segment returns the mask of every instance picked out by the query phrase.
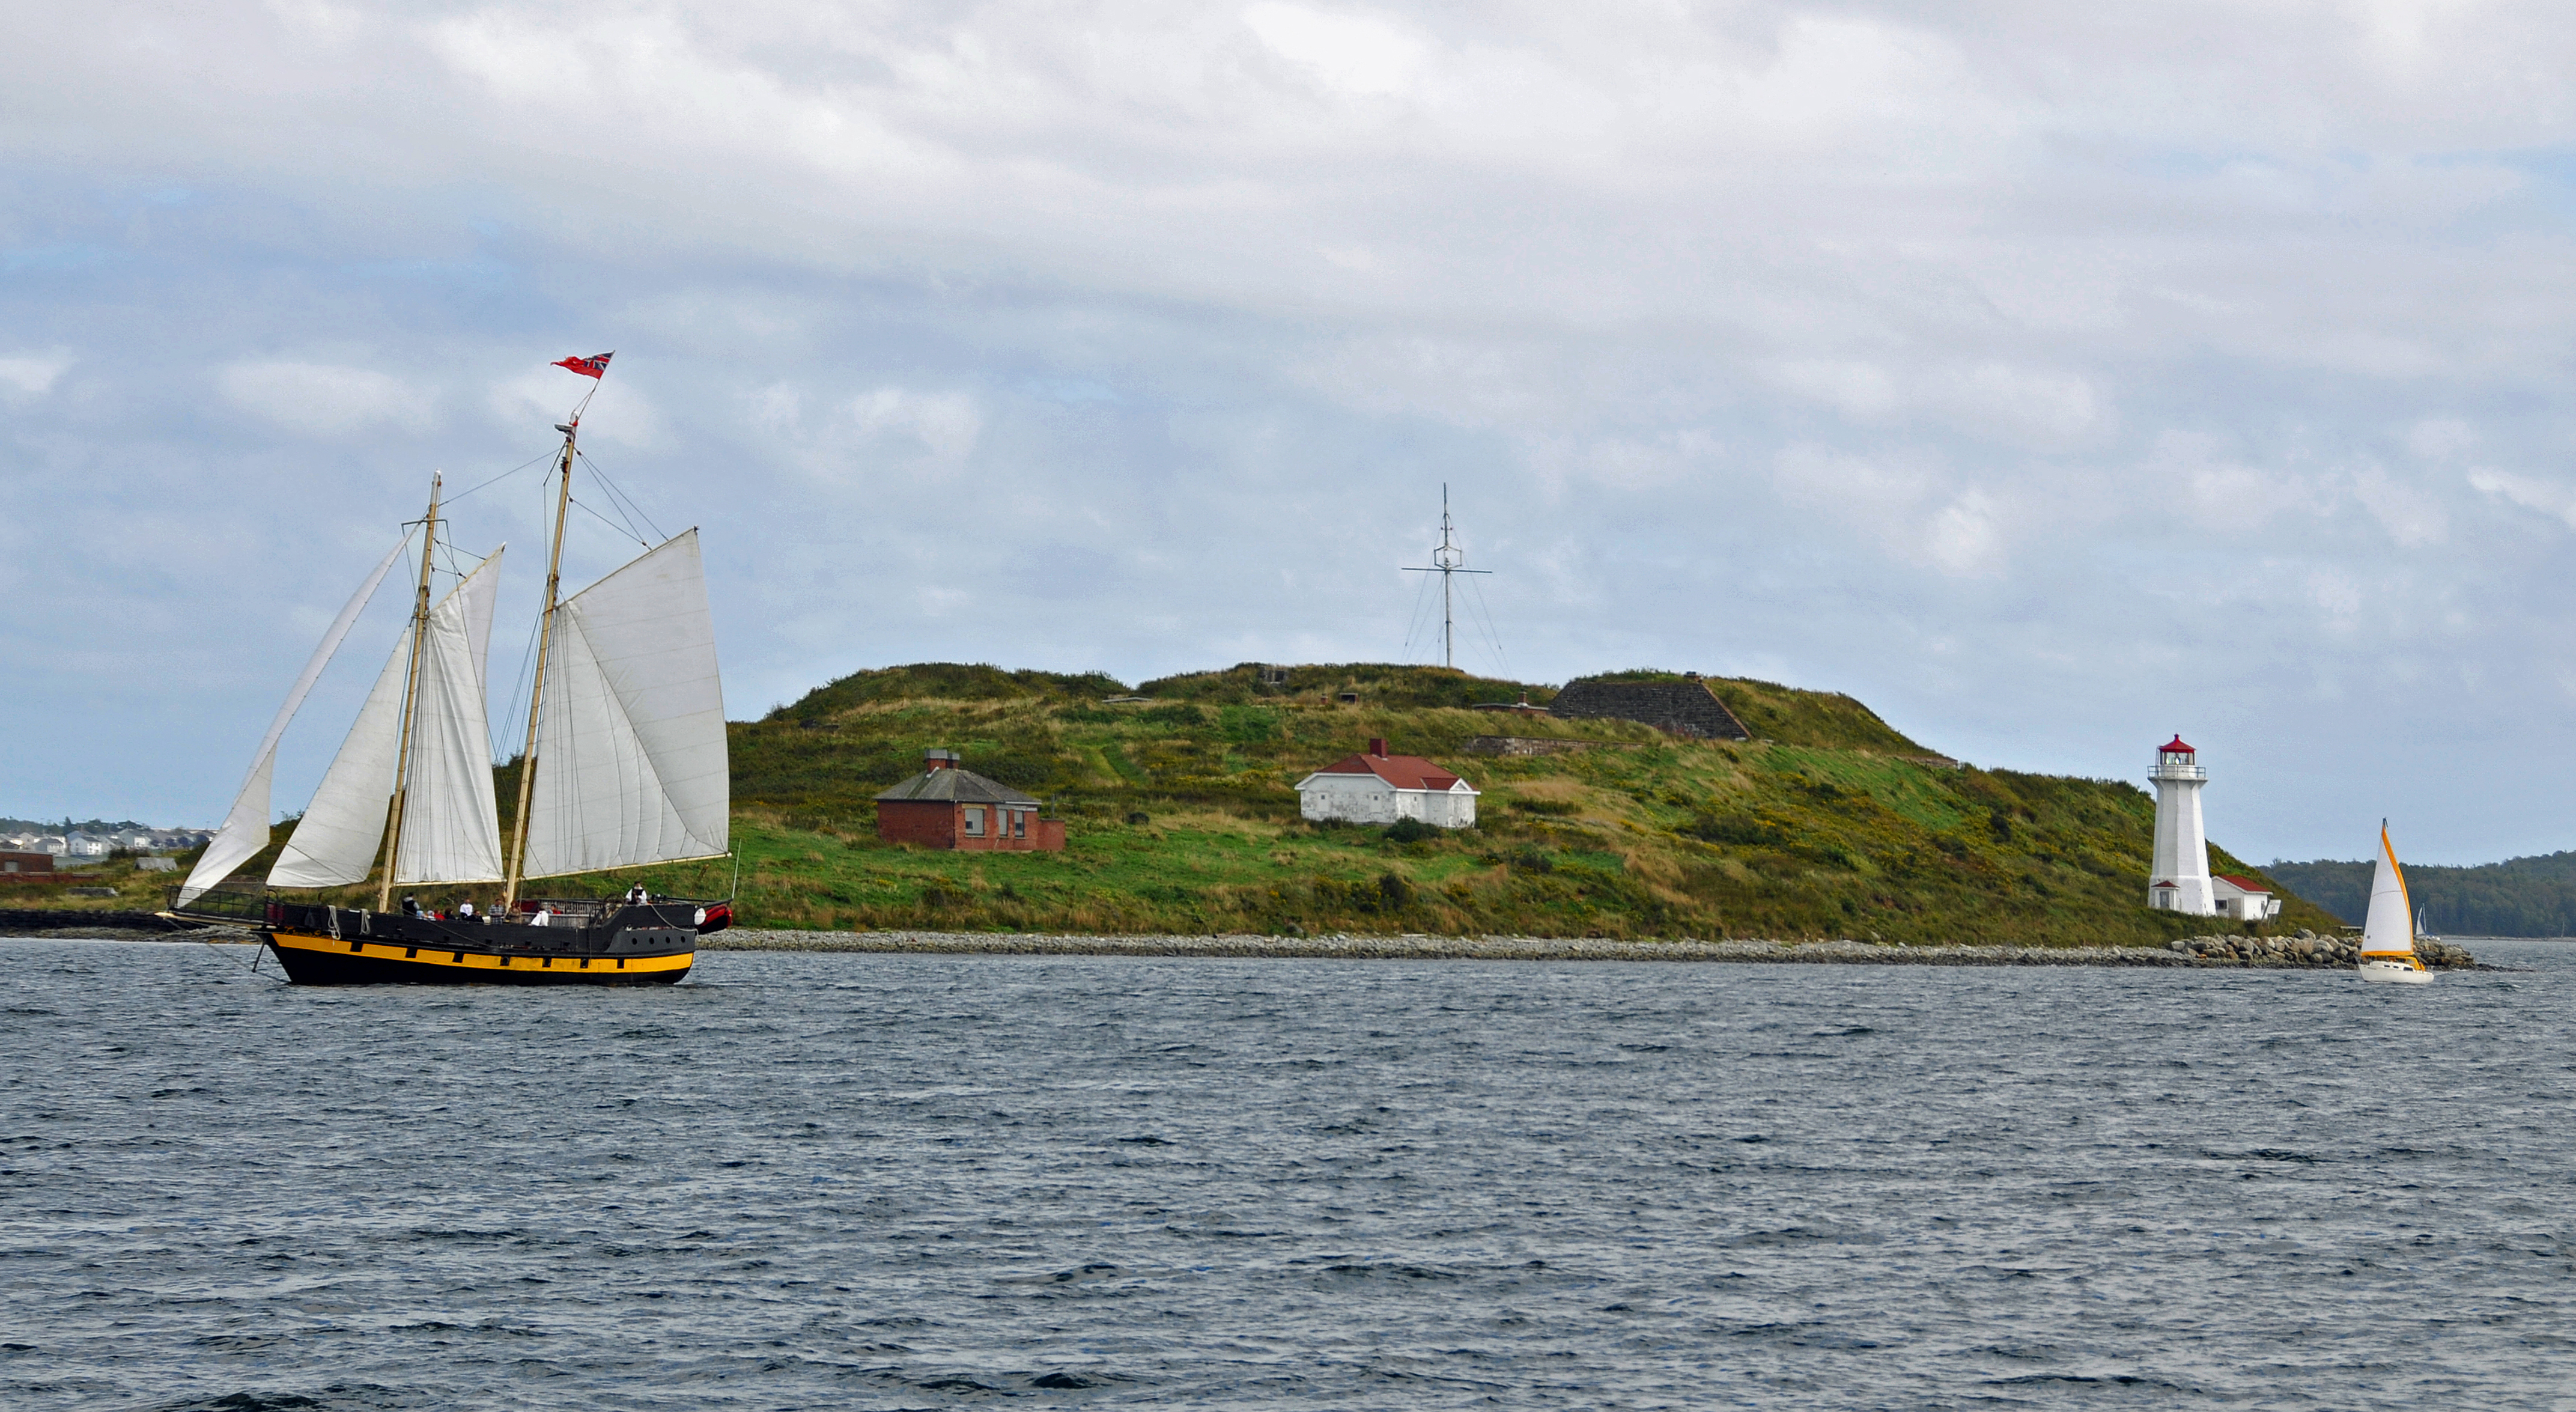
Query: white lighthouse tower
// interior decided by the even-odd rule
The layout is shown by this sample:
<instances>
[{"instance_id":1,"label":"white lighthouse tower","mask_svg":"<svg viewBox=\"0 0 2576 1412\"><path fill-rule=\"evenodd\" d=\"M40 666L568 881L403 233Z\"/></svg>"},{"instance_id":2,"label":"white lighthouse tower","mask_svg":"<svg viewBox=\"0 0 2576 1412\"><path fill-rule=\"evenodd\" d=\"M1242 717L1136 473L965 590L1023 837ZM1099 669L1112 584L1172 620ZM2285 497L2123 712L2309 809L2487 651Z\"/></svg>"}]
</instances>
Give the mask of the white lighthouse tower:
<instances>
[{"instance_id":1,"label":"white lighthouse tower","mask_svg":"<svg viewBox=\"0 0 2576 1412\"><path fill-rule=\"evenodd\" d=\"M2150 776L2158 793L2149 907L2198 915L2214 915L2217 909L2208 856L2200 793L2207 780L2207 771L2196 764L2196 751L2177 735L2159 750L2156 765Z\"/></svg>"}]
</instances>

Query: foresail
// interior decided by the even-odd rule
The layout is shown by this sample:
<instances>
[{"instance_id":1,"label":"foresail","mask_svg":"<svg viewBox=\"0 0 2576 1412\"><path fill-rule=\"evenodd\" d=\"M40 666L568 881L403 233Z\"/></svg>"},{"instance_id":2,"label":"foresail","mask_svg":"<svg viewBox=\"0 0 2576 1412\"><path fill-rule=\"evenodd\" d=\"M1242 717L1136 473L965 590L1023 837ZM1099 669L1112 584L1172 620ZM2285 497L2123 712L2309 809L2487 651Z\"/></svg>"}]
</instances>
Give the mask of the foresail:
<instances>
[{"instance_id":1,"label":"foresail","mask_svg":"<svg viewBox=\"0 0 2576 1412\"><path fill-rule=\"evenodd\" d=\"M236 868L266 847L270 834L269 820L274 759L282 734L354 624L356 618L403 551L407 539L390 550L336 616L290 690L270 726L226 818L181 889L179 899L183 905L224 880Z\"/></svg>"},{"instance_id":2,"label":"foresail","mask_svg":"<svg viewBox=\"0 0 2576 1412\"><path fill-rule=\"evenodd\" d=\"M560 605L548 649L530 813L525 875L542 877L720 855L729 847L729 782L723 707L697 532L692 530L659 546Z\"/></svg>"},{"instance_id":3,"label":"foresail","mask_svg":"<svg viewBox=\"0 0 2576 1412\"><path fill-rule=\"evenodd\" d=\"M498 549L460 583L431 614L423 645L395 877L397 884L501 881L502 859L486 709L487 652L501 557Z\"/></svg>"},{"instance_id":4,"label":"foresail","mask_svg":"<svg viewBox=\"0 0 2576 1412\"><path fill-rule=\"evenodd\" d=\"M2411 911L2400 868L2383 827L2360 951L2362 955L2412 955L2413 949Z\"/></svg>"},{"instance_id":5,"label":"foresail","mask_svg":"<svg viewBox=\"0 0 2576 1412\"><path fill-rule=\"evenodd\" d=\"M403 841L395 878L400 882L497 881L502 873L484 701L484 658L498 577L497 551L433 607L421 642L420 691L414 715ZM361 882L372 872L383 845L402 742L402 702L410 667L411 632L406 626L354 725L269 877L271 886L303 889Z\"/></svg>"},{"instance_id":6,"label":"foresail","mask_svg":"<svg viewBox=\"0 0 2576 1412\"><path fill-rule=\"evenodd\" d=\"M267 879L271 886L293 888L344 885L365 880L382 845L400 739L401 711L411 634L407 625L350 731Z\"/></svg>"}]
</instances>

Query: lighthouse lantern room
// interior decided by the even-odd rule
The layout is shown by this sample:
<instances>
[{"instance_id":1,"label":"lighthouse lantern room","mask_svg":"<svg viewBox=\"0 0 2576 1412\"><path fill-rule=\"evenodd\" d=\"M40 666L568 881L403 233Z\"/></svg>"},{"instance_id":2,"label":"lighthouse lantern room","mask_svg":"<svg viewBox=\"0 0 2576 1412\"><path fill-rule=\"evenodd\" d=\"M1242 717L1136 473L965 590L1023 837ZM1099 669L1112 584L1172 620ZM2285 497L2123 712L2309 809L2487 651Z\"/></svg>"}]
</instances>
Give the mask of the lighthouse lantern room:
<instances>
[{"instance_id":1,"label":"lighthouse lantern room","mask_svg":"<svg viewBox=\"0 0 2576 1412\"><path fill-rule=\"evenodd\" d=\"M2218 909L2209 865L2200 793L2207 780L2207 771L2196 763L2196 750L2177 735L2160 749L2150 777L2156 788L2157 806L2149 900L2150 907L2198 915L2214 915Z\"/></svg>"}]
</instances>

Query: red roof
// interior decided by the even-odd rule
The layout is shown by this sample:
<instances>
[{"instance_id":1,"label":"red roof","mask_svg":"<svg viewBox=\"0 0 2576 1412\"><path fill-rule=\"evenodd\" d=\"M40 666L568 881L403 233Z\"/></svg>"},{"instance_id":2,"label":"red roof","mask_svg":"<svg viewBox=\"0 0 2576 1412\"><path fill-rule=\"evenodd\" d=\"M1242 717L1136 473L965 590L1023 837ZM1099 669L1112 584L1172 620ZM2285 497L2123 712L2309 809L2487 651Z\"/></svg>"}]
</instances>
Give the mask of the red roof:
<instances>
[{"instance_id":1,"label":"red roof","mask_svg":"<svg viewBox=\"0 0 2576 1412\"><path fill-rule=\"evenodd\" d=\"M2269 887L2252 879L2239 875L2219 874L2217 877L2230 883L2243 891L2254 893L2269 893Z\"/></svg>"},{"instance_id":2,"label":"red roof","mask_svg":"<svg viewBox=\"0 0 2576 1412\"><path fill-rule=\"evenodd\" d=\"M1315 773L1372 774L1398 789L1446 791L1459 782L1458 776L1423 758L1405 755L1382 755L1356 754L1322 768Z\"/></svg>"},{"instance_id":3,"label":"red roof","mask_svg":"<svg viewBox=\"0 0 2576 1412\"><path fill-rule=\"evenodd\" d=\"M2195 748L2184 742L2177 733L2173 740L2160 748L2160 753L2196 753Z\"/></svg>"}]
</instances>

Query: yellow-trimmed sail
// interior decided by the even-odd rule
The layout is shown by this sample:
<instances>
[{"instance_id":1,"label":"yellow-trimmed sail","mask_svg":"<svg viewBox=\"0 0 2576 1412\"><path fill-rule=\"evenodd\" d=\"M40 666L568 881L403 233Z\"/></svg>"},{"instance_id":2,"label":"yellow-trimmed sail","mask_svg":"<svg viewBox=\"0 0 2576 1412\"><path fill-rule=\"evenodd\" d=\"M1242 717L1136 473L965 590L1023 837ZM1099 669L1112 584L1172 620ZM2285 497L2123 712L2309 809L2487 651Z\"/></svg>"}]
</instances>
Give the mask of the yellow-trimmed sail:
<instances>
[{"instance_id":1,"label":"yellow-trimmed sail","mask_svg":"<svg viewBox=\"0 0 2576 1412\"><path fill-rule=\"evenodd\" d=\"M2415 958L2412 908L2401 871L2383 820L2380 847L2360 950L2362 960L2401 960L2421 967Z\"/></svg>"}]
</instances>

